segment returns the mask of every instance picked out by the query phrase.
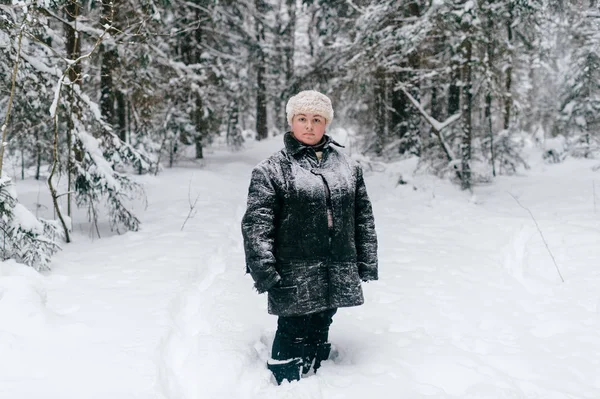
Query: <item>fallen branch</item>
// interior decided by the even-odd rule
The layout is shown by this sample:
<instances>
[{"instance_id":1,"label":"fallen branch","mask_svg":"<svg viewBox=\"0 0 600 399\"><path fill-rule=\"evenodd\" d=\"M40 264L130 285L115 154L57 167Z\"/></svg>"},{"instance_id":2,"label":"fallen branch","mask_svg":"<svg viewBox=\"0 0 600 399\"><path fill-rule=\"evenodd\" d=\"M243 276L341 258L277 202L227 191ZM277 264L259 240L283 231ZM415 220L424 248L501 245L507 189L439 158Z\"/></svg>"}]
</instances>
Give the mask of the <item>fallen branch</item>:
<instances>
[{"instance_id":1,"label":"fallen branch","mask_svg":"<svg viewBox=\"0 0 600 399\"><path fill-rule=\"evenodd\" d=\"M192 204L191 197L191 185L192 181L190 178L190 182L188 192L188 200L190 208L189 212L186 218L181 227L181 231L183 231L185 225L189 219L194 217L195 215L195 209L200 196L200 194L198 194L196 198Z\"/></svg>"},{"instance_id":2,"label":"fallen branch","mask_svg":"<svg viewBox=\"0 0 600 399\"><path fill-rule=\"evenodd\" d=\"M565 281L562 275L555 259L543 234L537 222L537 221L531 211L520 203L518 199L511 193L509 191L509 193L521 208L525 209L530 215L534 222L538 231L553 262L555 266L559 276L561 278L562 282L566 282Z\"/></svg>"}]
</instances>

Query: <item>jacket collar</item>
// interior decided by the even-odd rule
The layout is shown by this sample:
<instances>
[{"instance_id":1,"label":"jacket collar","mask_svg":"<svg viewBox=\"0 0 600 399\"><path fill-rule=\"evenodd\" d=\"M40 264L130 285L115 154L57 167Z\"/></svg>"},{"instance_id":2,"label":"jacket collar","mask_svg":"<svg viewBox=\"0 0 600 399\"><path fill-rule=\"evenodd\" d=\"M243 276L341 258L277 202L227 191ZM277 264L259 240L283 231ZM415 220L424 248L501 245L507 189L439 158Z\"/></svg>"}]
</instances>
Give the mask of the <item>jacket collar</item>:
<instances>
[{"instance_id":1,"label":"jacket collar","mask_svg":"<svg viewBox=\"0 0 600 399\"><path fill-rule=\"evenodd\" d=\"M303 143L299 141L293 136L291 132L286 132L284 136L284 144L287 152L292 155L295 155L303 151L312 147ZM330 145L333 145L344 148L344 146L338 143L329 136L330 135L324 134L325 143L323 147L324 152Z\"/></svg>"}]
</instances>

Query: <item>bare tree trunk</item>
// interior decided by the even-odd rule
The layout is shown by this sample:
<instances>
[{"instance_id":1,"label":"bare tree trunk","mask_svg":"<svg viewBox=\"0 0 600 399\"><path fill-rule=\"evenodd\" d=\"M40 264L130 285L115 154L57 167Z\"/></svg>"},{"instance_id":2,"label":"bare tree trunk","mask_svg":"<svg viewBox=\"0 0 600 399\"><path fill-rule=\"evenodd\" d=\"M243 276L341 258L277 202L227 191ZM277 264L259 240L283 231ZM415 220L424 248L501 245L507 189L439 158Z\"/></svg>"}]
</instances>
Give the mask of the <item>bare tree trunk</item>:
<instances>
[{"instance_id":1,"label":"bare tree trunk","mask_svg":"<svg viewBox=\"0 0 600 399\"><path fill-rule=\"evenodd\" d=\"M73 121L75 109L75 97L73 91L73 85L80 85L81 65L78 63L69 70L69 79L72 83L68 92L70 107L70 116L67 122L67 166L66 170L67 176L67 214L70 218L72 214L72 197L71 193L73 172L73 161L72 157L73 137L74 121ZM81 44L78 33L76 29L77 25L77 18L79 14L79 4L77 0L70 0L65 8L66 18L72 24L65 24L66 46L67 53L72 61L81 57Z\"/></svg>"},{"instance_id":2,"label":"bare tree trunk","mask_svg":"<svg viewBox=\"0 0 600 399\"><path fill-rule=\"evenodd\" d=\"M101 91L100 104L102 115L109 125L114 126L115 118L115 90L112 73L116 69L118 62L118 55L116 49L108 49L108 45L102 45L101 81L100 82Z\"/></svg>"},{"instance_id":3,"label":"bare tree trunk","mask_svg":"<svg viewBox=\"0 0 600 399\"><path fill-rule=\"evenodd\" d=\"M203 159L203 138L206 130L203 112L203 103L201 95L197 92L195 95L195 103L196 107L195 114L195 120L194 122L196 130L196 135L194 140L195 144L195 159Z\"/></svg>"},{"instance_id":4,"label":"bare tree trunk","mask_svg":"<svg viewBox=\"0 0 600 399\"><path fill-rule=\"evenodd\" d=\"M458 83L460 79L460 70L456 67L451 76L451 80L448 91L448 99L447 112L448 116L456 114L460 108L460 88L458 87Z\"/></svg>"},{"instance_id":5,"label":"bare tree trunk","mask_svg":"<svg viewBox=\"0 0 600 399\"><path fill-rule=\"evenodd\" d=\"M55 121L54 123L55 125L54 135L53 156L54 160L51 171L47 180L47 183L49 187L51 194L55 211L58 216L64 231L65 235L65 241L70 244L70 239L69 228L66 223L65 219L63 218L62 213L58 204L58 195L56 190L52 182L52 180L56 171L56 167L58 162L58 125L56 113L54 117Z\"/></svg>"},{"instance_id":6,"label":"bare tree trunk","mask_svg":"<svg viewBox=\"0 0 600 399\"><path fill-rule=\"evenodd\" d=\"M420 66L421 60L420 52L416 51L409 55L407 61L402 63L401 67L407 68L409 71L398 72L393 74L393 83L390 89L390 102L385 106L391 105L391 110L386 113L390 119L388 128L390 135L400 139L404 139L398 149L399 153L403 154L413 148L416 141L412 136L406 137L415 133L413 127L415 113L414 113L410 102L402 92L397 90L393 92L392 88L400 85L404 86L410 82L411 89L409 90L414 98L420 101L419 84L413 78ZM420 10L418 2L409 2L403 13L403 17L411 19L418 19L420 15ZM399 19L396 23L399 29L403 23Z\"/></svg>"},{"instance_id":7,"label":"bare tree trunk","mask_svg":"<svg viewBox=\"0 0 600 399\"><path fill-rule=\"evenodd\" d=\"M487 86L487 91L485 99L485 118L488 124L488 130L492 170L493 176L496 177L495 162L495 152L493 128L492 113L492 84L489 77L488 78ZM494 66L494 52L492 40L493 40L492 34L493 30L493 14L490 7L487 11L487 44L486 48L487 56L487 64L488 76L492 73L492 70ZM494 2L494 0L489 0L488 3L491 6Z\"/></svg>"},{"instance_id":8,"label":"bare tree trunk","mask_svg":"<svg viewBox=\"0 0 600 399\"><path fill-rule=\"evenodd\" d=\"M463 66L463 91L462 117L463 121L462 126L462 132L463 134L461 146L461 188L464 190L470 190L472 185L471 164L472 122L472 73L471 69L472 57L472 42L468 38L464 44L465 63Z\"/></svg>"},{"instance_id":9,"label":"bare tree trunk","mask_svg":"<svg viewBox=\"0 0 600 399\"><path fill-rule=\"evenodd\" d=\"M177 138L174 138L176 139L170 141L169 146L169 168L172 168L174 164L175 158L175 154L177 151Z\"/></svg>"},{"instance_id":10,"label":"bare tree trunk","mask_svg":"<svg viewBox=\"0 0 600 399\"><path fill-rule=\"evenodd\" d=\"M297 93L298 89L297 85L293 80L295 72L294 67L295 42L296 20L296 0L286 0L286 4L288 13L288 22L284 30L284 35L285 44L283 52L284 52L285 64L285 90L283 91L281 101L282 105L282 109L284 109L288 98L292 95ZM284 112L281 116L283 126L287 128L287 118Z\"/></svg>"},{"instance_id":11,"label":"bare tree trunk","mask_svg":"<svg viewBox=\"0 0 600 399\"><path fill-rule=\"evenodd\" d=\"M508 37L507 37L509 49L508 51L509 57L508 66L505 73L506 82L505 91L504 118L504 129L508 130L510 126L510 122L511 112L513 102L512 95L512 79L513 59L513 55L511 47L513 40L512 25L514 17L513 16L513 10L514 6L511 1L508 6L508 19L506 23Z\"/></svg>"},{"instance_id":12,"label":"bare tree trunk","mask_svg":"<svg viewBox=\"0 0 600 399\"><path fill-rule=\"evenodd\" d=\"M492 111L491 113L492 105L492 96L490 91L486 94L485 103L485 117L488 124L488 132L490 143L490 152L491 158L492 172L494 177L496 176L495 163L495 152L494 139L492 119Z\"/></svg>"},{"instance_id":13,"label":"bare tree trunk","mask_svg":"<svg viewBox=\"0 0 600 399\"><path fill-rule=\"evenodd\" d=\"M227 142L229 146L236 149L240 148L243 142L243 138L239 129L239 108L237 102L233 102L230 107L229 112L227 124Z\"/></svg>"},{"instance_id":14,"label":"bare tree trunk","mask_svg":"<svg viewBox=\"0 0 600 399\"><path fill-rule=\"evenodd\" d=\"M376 141L373 148L376 154L380 156L388 138L388 132L386 113L387 115L387 100L386 96L387 90L385 71L381 68L376 71L374 78L375 80L374 90L375 106L375 125Z\"/></svg>"},{"instance_id":15,"label":"bare tree trunk","mask_svg":"<svg viewBox=\"0 0 600 399\"><path fill-rule=\"evenodd\" d=\"M439 104L438 95L438 91L436 87L432 87L431 92L431 105L430 105L432 117L438 120L440 119Z\"/></svg>"},{"instance_id":16,"label":"bare tree trunk","mask_svg":"<svg viewBox=\"0 0 600 399\"><path fill-rule=\"evenodd\" d=\"M102 58L101 67L101 75L100 88L101 92L100 103L101 113L108 124L115 128L116 132L120 133L125 127L120 125L120 119L116 116L117 111L116 107L117 97L119 91L114 78L119 64L119 58L118 51L114 44L108 45L103 44L101 47ZM103 2L103 13L101 19L101 24L114 27L108 32L114 36L118 34L118 29L115 28L119 4L118 0L112 0L111 2L107 1Z\"/></svg>"},{"instance_id":17,"label":"bare tree trunk","mask_svg":"<svg viewBox=\"0 0 600 399\"><path fill-rule=\"evenodd\" d=\"M195 143L196 155L196 159L203 159L203 148L202 139L200 138L196 138Z\"/></svg>"},{"instance_id":18,"label":"bare tree trunk","mask_svg":"<svg viewBox=\"0 0 600 399\"><path fill-rule=\"evenodd\" d=\"M126 99L124 93L120 90L116 90L115 94L116 104L117 108L116 109L118 124L118 128L117 132L119 137L123 142L127 142L127 106Z\"/></svg>"},{"instance_id":19,"label":"bare tree trunk","mask_svg":"<svg viewBox=\"0 0 600 399\"><path fill-rule=\"evenodd\" d=\"M25 172L24 174L25 166L25 156L23 146L21 146L21 179L24 180L25 178Z\"/></svg>"},{"instance_id":20,"label":"bare tree trunk","mask_svg":"<svg viewBox=\"0 0 600 399\"><path fill-rule=\"evenodd\" d=\"M256 119L256 123L257 139L260 140L268 138L267 113L267 96L266 81L265 54L262 46L265 40L265 28L260 18L264 17L265 13L265 8L264 0L255 0L256 11L255 22L256 33L257 53L257 66Z\"/></svg>"},{"instance_id":21,"label":"bare tree trunk","mask_svg":"<svg viewBox=\"0 0 600 399\"><path fill-rule=\"evenodd\" d=\"M407 98L402 91L397 90L391 93L391 106L393 110L390 120L391 126L398 138L402 138L406 134L407 128L408 108L409 104ZM407 77L408 77L406 73L396 73L394 75L395 85L399 84L403 85ZM401 153L402 149L400 149Z\"/></svg>"},{"instance_id":22,"label":"bare tree trunk","mask_svg":"<svg viewBox=\"0 0 600 399\"><path fill-rule=\"evenodd\" d=\"M40 175L42 159L42 154L39 131L36 128L35 134L35 138L36 142L35 146L36 154L35 153L36 159L36 168L35 179L38 180L40 179Z\"/></svg>"}]
</instances>

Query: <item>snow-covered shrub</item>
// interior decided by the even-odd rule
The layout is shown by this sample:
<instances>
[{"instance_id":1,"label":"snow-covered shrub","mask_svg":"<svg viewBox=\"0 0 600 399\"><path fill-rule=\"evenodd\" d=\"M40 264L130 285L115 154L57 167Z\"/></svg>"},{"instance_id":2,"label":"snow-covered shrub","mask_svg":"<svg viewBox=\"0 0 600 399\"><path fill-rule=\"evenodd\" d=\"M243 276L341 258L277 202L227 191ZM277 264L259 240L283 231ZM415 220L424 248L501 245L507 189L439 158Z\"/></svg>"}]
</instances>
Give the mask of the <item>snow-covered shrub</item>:
<instances>
[{"instance_id":1,"label":"snow-covered shrub","mask_svg":"<svg viewBox=\"0 0 600 399\"><path fill-rule=\"evenodd\" d=\"M576 134L568 140L569 155L580 158L598 158L600 155L600 137L589 133L582 133L580 134Z\"/></svg>"},{"instance_id":2,"label":"snow-covered shrub","mask_svg":"<svg viewBox=\"0 0 600 399\"><path fill-rule=\"evenodd\" d=\"M12 259L32 267L39 271L48 270L51 258L60 248L57 242L61 237L61 231L58 225L51 221L39 220L26 208L18 202L15 188L10 179L3 176L0 180L0 230L1 236L0 254L1 260Z\"/></svg>"},{"instance_id":3,"label":"snow-covered shrub","mask_svg":"<svg viewBox=\"0 0 600 399\"><path fill-rule=\"evenodd\" d=\"M109 210L110 226L112 230L120 231L120 226L129 231L138 231L140 222L127 206L124 201L143 196L143 188L126 175L115 171L110 162L106 160L100 147L102 141L97 139L83 131L78 131L77 135L83 158L76 166L77 173L75 182L76 202L79 207L87 206L92 208L91 216L92 222L97 223L97 213L95 207L100 203L102 199L106 199L106 203Z\"/></svg>"},{"instance_id":4,"label":"snow-covered shrub","mask_svg":"<svg viewBox=\"0 0 600 399\"><path fill-rule=\"evenodd\" d=\"M555 137L546 139L543 144L543 157L546 162L553 163L560 163L566 157L567 153L566 138L562 135L558 135Z\"/></svg>"},{"instance_id":5,"label":"snow-covered shrub","mask_svg":"<svg viewBox=\"0 0 600 399\"><path fill-rule=\"evenodd\" d=\"M501 175L511 175L516 173L519 167L530 168L523 156L523 150L526 133L522 132L521 134L513 134L509 131L503 130L494 137L494 145L495 157L494 161L497 168L497 173Z\"/></svg>"}]
</instances>

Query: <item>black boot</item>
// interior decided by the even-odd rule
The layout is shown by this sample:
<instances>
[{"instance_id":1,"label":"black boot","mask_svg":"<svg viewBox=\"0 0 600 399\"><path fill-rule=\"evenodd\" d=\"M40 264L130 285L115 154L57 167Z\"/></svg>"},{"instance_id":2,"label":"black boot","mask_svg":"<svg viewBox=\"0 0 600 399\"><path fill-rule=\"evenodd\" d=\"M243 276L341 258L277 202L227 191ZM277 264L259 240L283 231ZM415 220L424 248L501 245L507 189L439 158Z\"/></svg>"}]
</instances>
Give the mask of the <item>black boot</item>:
<instances>
[{"instance_id":1,"label":"black boot","mask_svg":"<svg viewBox=\"0 0 600 399\"><path fill-rule=\"evenodd\" d=\"M321 362L327 360L329 357L331 350L331 344L329 343L320 343L316 345L315 359L313 368L315 373L317 372L321 365Z\"/></svg>"},{"instance_id":2,"label":"black boot","mask_svg":"<svg viewBox=\"0 0 600 399\"><path fill-rule=\"evenodd\" d=\"M302 361L303 359L302 368L302 374L307 374L310 370L313 365L314 359L315 361L317 346L313 343L309 343L305 344L304 343Z\"/></svg>"},{"instance_id":3,"label":"black boot","mask_svg":"<svg viewBox=\"0 0 600 399\"><path fill-rule=\"evenodd\" d=\"M284 330L278 330L275 335L272 348L271 359L267 362L267 366L274 376L279 386L284 379L290 381L296 381L300 379L303 366L304 352L304 342L303 338L298 338Z\"/></svg>"},{"instance_id":4,"label":"black boot","mask_svg":"<svg viewBox=\"0 0 600 399\"><path fill-rule=\"evenodd\" d=\"M313 365L312 365L315 372L321 367L321 363L329 358L331 350L331 345L328 341L329 329L333 321L332 317L336 313L337 309L331 309L314 314L311 320L309 332L309 342L312 346L312 354L314 361Z\"/></svg>"},{"instance_id":5,"label":"black boot","mask_svg":"<svg viewBox=\"0 0 600 399\"><path fill-rule=\"evenodd\" d=\"M267 365L268 369L272 372L279 386L284 380L288 380L289 382L296 381L300 380L301 374L301 370L303 361L302 358L294 358L286 360L268 360Z\"/></svg>"}]
</instances>

